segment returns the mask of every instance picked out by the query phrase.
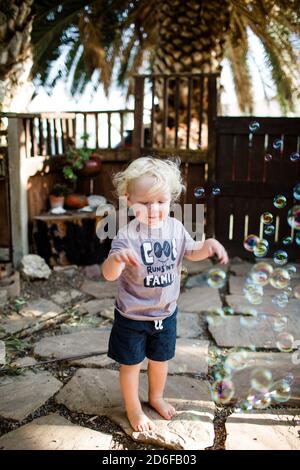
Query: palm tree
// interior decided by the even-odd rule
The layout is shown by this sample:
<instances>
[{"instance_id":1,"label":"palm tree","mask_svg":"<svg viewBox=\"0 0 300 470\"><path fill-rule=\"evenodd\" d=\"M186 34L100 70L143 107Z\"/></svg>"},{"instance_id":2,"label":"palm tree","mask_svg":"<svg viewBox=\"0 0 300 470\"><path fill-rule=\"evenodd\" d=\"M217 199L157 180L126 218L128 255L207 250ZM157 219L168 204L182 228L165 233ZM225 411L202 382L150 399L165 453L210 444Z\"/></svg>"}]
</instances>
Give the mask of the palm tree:
<instances>
[{"instance_id":1,"label":"palm tree","mask_svg":"<svg viewBox=\"0 0 300 470\"><path fill-rule=\"evenodd\" d=\"M35 58L33 74L45 86L51 89L58 78L72 77L71 94L80 94L91 79L96 89L101 82L107 93L113 78L113 73L116 69L119 84L128 83L128 93L132 92L131 76L147 66L150 71L162 73L189 72L220 72L222 60L227 57L231 65L239 105L242 111L252 113L252 80L248 64L249 43L248 38L249 31L259 38L264 49L266 61L277 89L277 95L283 110L293 109L293 100L299 89L300 10L299 0L186 0L99 0L87 2L83 0L49 1L35 1L35 17L32 36ZM54 74L52 64L65 53L63 63Z\"/></svg>"}]
</instances>

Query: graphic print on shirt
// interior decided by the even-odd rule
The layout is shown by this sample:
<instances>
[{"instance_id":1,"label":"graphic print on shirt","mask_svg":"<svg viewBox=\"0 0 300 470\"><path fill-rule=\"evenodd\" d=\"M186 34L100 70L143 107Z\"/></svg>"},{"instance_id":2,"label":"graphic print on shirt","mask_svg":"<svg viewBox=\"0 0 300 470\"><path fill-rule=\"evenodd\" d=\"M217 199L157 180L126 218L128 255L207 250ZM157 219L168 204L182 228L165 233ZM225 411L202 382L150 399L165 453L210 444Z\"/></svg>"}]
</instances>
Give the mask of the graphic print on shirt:
<instances>
[{"instance_id":1,"label":"graphic print on shirt","mask_svg":"<svg viewBox=\"0 0 300 470\"><path fill-rule=\"evenodd\" d=\"M144 287L165 287L172 284L176 275L173 271L175 267L175 261L177 257L177 252L176 239L172 237L171 244L168 241L160 242L145 241L141 246L141 254L143 263L147 268L147 275L144 279Z\"/></svg>"}]
</instances>

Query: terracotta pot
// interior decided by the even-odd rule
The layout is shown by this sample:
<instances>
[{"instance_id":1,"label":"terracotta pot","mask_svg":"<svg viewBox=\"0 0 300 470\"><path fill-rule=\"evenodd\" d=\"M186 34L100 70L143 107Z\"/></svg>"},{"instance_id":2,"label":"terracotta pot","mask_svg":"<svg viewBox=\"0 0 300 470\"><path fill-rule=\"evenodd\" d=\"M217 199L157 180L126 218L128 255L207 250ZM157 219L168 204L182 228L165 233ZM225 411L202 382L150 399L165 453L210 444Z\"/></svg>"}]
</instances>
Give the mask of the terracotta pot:
<instances>
[{"instance_id":1,"label":"terracotta pot","mask_svg":"<svg viewBox=\"0 0 300 470\"><path fill-rule=\"evenodd\" d=\"M102 161L99 157L95 155L96 156L91 155L89 159L89 160L86 161L81 169L76 170L77 175L88 176L94 176L100 173L102 165Z\"/></svg>"},{"instance_id":2,"label":"terracotta pot","mask_svg":"<svg viewBox=\"0 0 300 470\"><path fill-rule=\"evenodd\" d=\"M62 207L64 206L64 202L65 200L64 196L60 196L50 195L49 196L50 207L53 209L54 208Z\"/></svg>"},{"instance_id":3,"label":"terracotta pot","mask_svg":"<svg viewBox=\"0 0 300 470\"><path fill-rule=\"evenodd\" d=\"M65 200L65 204L68 208L73 209L78 209L88 205L88 201L86 196L81 194L74 194L76 193L66 196Z\"/></svg>"}]
</instances>

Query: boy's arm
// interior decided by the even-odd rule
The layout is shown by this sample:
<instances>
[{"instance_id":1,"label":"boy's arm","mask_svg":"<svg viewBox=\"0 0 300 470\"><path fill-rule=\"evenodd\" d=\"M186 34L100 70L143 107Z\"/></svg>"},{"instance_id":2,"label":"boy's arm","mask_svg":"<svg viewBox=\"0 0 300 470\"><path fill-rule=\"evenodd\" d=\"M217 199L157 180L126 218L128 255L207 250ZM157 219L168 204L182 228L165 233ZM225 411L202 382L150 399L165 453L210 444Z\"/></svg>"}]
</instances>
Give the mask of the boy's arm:
<instances>
[{"instance_id":1,"label":"boy's arm","mask_svg":"<svg viewBox=\"0 0 300 470\"><path fill-rule=\"evenodd\" d=\"M114 254L112 254L103 262L102 267L102 273L104 277L107 281L115 281L120 276L122 272L125 267L125 263L121 263L116 260L115 259Z\"/></svg>"},{"instance_id":2,"label":"boy's arm","mask_svg":"<svg viewBox=\"0 0 300 470\"><path fill-rule=\"evenodd\" d=\"M226 264L228 261L228 256L226 251L224 247L216 240L211 238L201 242L195 242L193 250L186 250L184 256L186 258L191 261L200 261L216 254L222 264Z\"/></svg>"}]
</instances>

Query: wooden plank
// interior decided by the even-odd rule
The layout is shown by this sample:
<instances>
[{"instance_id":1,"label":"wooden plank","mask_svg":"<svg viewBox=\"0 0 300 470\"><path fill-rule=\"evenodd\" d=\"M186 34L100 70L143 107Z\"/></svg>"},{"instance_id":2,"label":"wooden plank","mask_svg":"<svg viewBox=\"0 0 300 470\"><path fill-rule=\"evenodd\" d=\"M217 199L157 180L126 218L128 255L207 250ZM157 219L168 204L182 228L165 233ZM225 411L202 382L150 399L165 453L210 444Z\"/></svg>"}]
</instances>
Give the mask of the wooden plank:
<instances>
[{"instance_id":1,"label":"wooden plank","mask_svg":"<svg viewBox=\"0 0 300 470\"><path fill-rule=\"evenodd\" d=\"M163 83L163 110L162 129L162 147L165 148L166 146L166 133L168 122L168 78L164 76Z\"/></svg>"},{"instance_id":2,"label":"wooden plank","mask_svg":"<svg viewBox=\"0 0 300 470\"><path fill-rule=\"evenodd\" d=\"M189 149L190 147L190 135L191 115L191 98L192 94L193 82L191 77L189 77L188 80L188 93L187 112L187 124L186 143L186 149Z\"/></svg>"},{"instance_id":3,"label":"wooden plank","mask_svg":"<svg viewBox=\"0 0 300 470\"><path fill-rule=\"evenodd\" d=\"M179 77L176 77L175 82L175 140L174 142L175 148L178 148L178 133L179 123L179 119L180 93L180 84Z\"/></svg>"},{"instance_id":4,"label":"wooden plank","mask_svg":"<svg viewBox=\"0 0 300 470\"><path fill-rule=\"evenodd\" d=\"M53 131L54 145L54 149L55 155L58 155L59 153L58 134L57 133L57 121L55 117L53 120Z\"/></svg>"},{"instance_id":5,"label":"wooden plank","mask_svg":"<svg viewBox=\"0 0 300 470\"><path fill-rule=\"evenodd\" d=\"M46 147L44 137L43 119L41 118L38 119L39 125L39 149L40 155L46 156Z\"/></svg>"},{"instance_id":6,"label":"wooden plank","mask_svg":"<svg viewBox=\"0 0 300 470\"><path fill-rule=\"evenodd\" d=\"M54 155L53 154L52 149L51 134L52 136L51 129L51 123L49 119L46 119L47 127L47 154L50 156Z\"/></svg>"},{"instance_id":7,"label":"wooden plank","mask_svg":"<svg viewBox=\"0 0 300 470\"><path fill-rule=\"evenodd\" d=\"M144 134L143 122L144 106L144 77L135 77L135 103L134 120L133 143L133 158L137 158L140 154L141 149L143 146L144 138L143 134Z\"/></svg>"},{"instance_id":8,"label":"wooden plank","mask_svg":"<svg viewBox=\"0 0 300 470\"><path fill-rule=\"evenodd\" d=\"M150 134L150 147L153 147L154 143L155 116L155 86L156 82L154 77L152 80L151 100L151 115Z\"/></svg>"},{"instance_id":9,"label":"wooden plank","mask_svg":"<svg viewBox=\"0 0 300 470\"><path fill-rule=\"evenodd\" d=\"M99 148L99 122L98 113L96 113L94 114L95 120L95 144L96 148Z\"/></svg>"},{"instance_id":10,"label":"wooden plank","mask_svg":"<svg viewBox=\"0 0 300 470\"><path fill-rule=\"evenodd\" d=\"M108 130L108 148L111 148L111 112L108 112L107 114Z\"/></svg>"}]
</instances>

